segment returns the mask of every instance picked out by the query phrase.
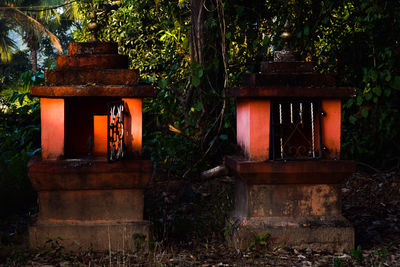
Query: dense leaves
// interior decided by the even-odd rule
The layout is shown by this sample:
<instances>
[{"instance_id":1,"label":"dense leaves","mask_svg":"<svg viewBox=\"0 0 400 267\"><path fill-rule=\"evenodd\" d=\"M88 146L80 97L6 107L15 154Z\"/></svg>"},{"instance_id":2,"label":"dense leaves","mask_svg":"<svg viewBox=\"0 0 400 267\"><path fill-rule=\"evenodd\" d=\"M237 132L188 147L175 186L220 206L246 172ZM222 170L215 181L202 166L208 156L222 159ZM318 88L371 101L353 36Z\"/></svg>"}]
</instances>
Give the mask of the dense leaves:
<instances>
[{"instance_id":1,"label":"dense leaves","mask_svg":"<svg viewBox=\"0 0 400 267\"><path fill-rule=\"evenodd\" d=\"M346 51L341 68L345 68L349 72L344 76L357 87L357 98L349 100L345 103L343 116L345 125L344 140L344 149L348 155L354 157L358 160L382 168L399 167L400 161L398 154L400 147L398 140L400 136L400 114L398 109L400 101L400 63L399 59L400 45L395 33L400 29L400 25L397 18L400 14L400 4L395 1L386 1L382 3L378 1L364 1L354 12L354 30L352 38L343 46Z\"/></svg>"},{"instance_id":2,"label":"dense leaves","mask_svg":"<svg viewBox=\"0 0 400 267\"><path fill-rule=\"evenodd\" d=\"M282 42L279 37L286 19L290 21L293 36L290 46L299 50L305 60L316 61L321 72L332 72L336 74L338 85L357 87L357 97L343 104L343 157L355 159L365 165L386 168L399 166L397 152L400 148L396 140L399 136L400 127L398 110L400 83L399 62L399 44L395 34L399 29L398 17L400 8L396 1L377 1L373 0L351 1L255 1L249 2L239 0L222 2L218 1L127 1L113 2L95 1L95 7L102 10L98 14L102 29L99 39L118 41L121 52L130 56L132 67L139 69L144 80L153 83L156 89L155 97L145 103L145 150L157 161L174 170L182 173L205 158L212 161L219 161L223 153L231 153L232 149L220 149L235 142L234 123L234 102L225 98L226 78L229 85L239 84L242 72L258 71L259 61L271 59L273 51L282 48ZM88 1L82 1L80 6L88 19L92 8ZM80 40L88 40L89 32L84 28L74 34ZM200 8L201 18L193 22L193 13L198 12L197 2L203 4ZM200 40L192 32L197 29Z\"/></svg>"},{"instance_id":3,"label":"dense leaves","mask_svg":"<svg viewBox=\"0 0 400 267\"><path fill-rule=\"evenodd\" d=\"M190 48L191 14L190 5L188 1L173 2L169 1L125 1L113 5L98 1L94 6L104 11L97 12L102 31L98 34L99 39L105 41L115 41L119 43L120 52L129 56L131 60L131 67L140 70L143 81L152 83L155 87L155 96L151 99L146 99L144 107L144 152L159 164L179 174L196 173L200 165L204 166L205 154L220 161L223 149L222 143L227 144L227 135L219 129L221 125L229 129L232 143L234 134L230 123L225 123L225 117L219 116L222 106L223 98L221 82L221 53L219 48L214 48L205 59L213 58L203 64L191 60ZM215 19L215 12L205 19L205 24L214 34L209 37L218 39L219 27ZM91 38L89 32L84 29L75 33L75 37L79 40L87 40ZM87 15L87 22L90 22L91 4L82 1L83 12ZM209 49L212 44L208 43L203 49Z\"/></svg>"},{"instance_id":4,"label":"dense leaves","mask_svg":"<svg viewBox=\"0 0 400 267\"><path fill-rule=\"evenodd\" d=\"M26 171L28 160L35 154L40 152L40 114L39 101L31 99L28 91L31 85L35 84L39 84L43 82L43 76L38 76L34 75L30 72L26 72L21 75L19 86L20 92L16 91L10 95L1 97L0 110L0 217L17 208L18 210L30 208L35 203L34 196Z\"/></svg>"}]
</instances>

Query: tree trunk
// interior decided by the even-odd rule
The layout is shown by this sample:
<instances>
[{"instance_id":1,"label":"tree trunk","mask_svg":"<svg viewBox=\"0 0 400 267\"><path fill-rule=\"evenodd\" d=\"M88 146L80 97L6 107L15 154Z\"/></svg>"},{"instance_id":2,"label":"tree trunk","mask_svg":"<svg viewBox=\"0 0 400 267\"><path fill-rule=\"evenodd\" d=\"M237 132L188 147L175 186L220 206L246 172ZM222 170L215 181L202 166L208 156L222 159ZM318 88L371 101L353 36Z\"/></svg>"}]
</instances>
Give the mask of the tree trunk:
<instances>
[{"instance_id":1,"label":"tree trunk","mask_svg":"<svg viewBox=\"0 0 400 267\"><path fill-rule=\"evenodd\" d=\"M37 72L37 50L33 48L32 50L31 48L31 52L32 68L32 72Z\"/></svg>"},{"instance_id":2,"label":"tree trunk","mask_svg":"<svg viewBox=\"0 0 400 267\"><path fill-rule=\"evenodd\" d=\"M190 58L191 64L198 63L201 65L203 64L202 50L204 41L203 38L203 22L202 13L203 7L205 0L191 0L191 32L189 40L189 48ZM182 101L182 105L184 109L184 114L185 118L186 126L188 126L188 118L190 109L196 88L192 84L188 90L186 96Z\"/></svg>"},{"instance_id":3,"label":"tree trunk","mask_svg":"<svg viewBox=\"0 0 400 267\"><path fill-rule=\"evenodd\" d=\"M27 45L30 50L31 54L31 58L32 62L31 61L32 66L31 70L35 73L38 69L37 57L40 46L38 38L35 34L33 30L27 30L24 35L24 39Z\"/></svg>"},{"instance_id":4,"label":"tree trunk","mask_svg":"<svg viewBox=\"0 0 400 267\"><path fill-rule=\"evenodd\" d=\"M205 0L191 0L191 23L190 48L190 54L191 62L197 62L201 65L203 62L202 54L203 42L204 44L203 35L203 7Z\"/></svg>"}]
</instances>

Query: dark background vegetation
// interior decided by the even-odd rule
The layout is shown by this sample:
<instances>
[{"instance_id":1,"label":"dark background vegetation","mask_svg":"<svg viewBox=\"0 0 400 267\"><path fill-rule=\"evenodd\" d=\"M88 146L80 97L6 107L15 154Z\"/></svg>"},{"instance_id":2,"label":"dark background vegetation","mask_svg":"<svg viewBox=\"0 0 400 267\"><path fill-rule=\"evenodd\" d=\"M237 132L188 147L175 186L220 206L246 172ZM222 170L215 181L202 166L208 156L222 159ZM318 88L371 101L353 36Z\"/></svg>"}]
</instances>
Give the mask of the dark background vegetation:
<instances>
[{"instance_id":1,"label":"dark background vegetation","mask_svg":"<svg viewBox=\"0 0 400 267\"><path fill-rule=\"evenodd\" d=\"M56 13L39 14L28 9L21 10L40 21L60 38L64 51L73 31L74 41L86 41L90 38L87 25L93 7L101 11L98 15L101 26L100 41L116 41L119 45L119 53L130 56L130 67L140 69L142 81L150 83L155 87L155 96L144 101L144 156L152 159L157 169L156 179L159 184L177 179L177 192L167 206L178 219L179 229L171 232L184 235L194 229L185 230L185 225L194 224L202 232L221 232L226 215L231 207L228 200L216 214L208 211L199 199L216 189L214 184L200 184L199 172L222 163L224 155L235 153L235 100L224 97L226 88L239 84L242 73L258 71L260 61L272 59L272 52L283 47L279 36L286 20L290 20L293 36L290 45L300 51L304 60L316 61L320 72L330 72L336 75L338 84L357 88L357 96L342 103L342 159L355 159L361 171L381 171L398 170L400 162L400 116L399 112L400 94L400 45L398 35L400 31L400 3L396 1L362 0L290 1L243 0L171 1L164 0L86 1L81 0L64 6L68 10L56 24ZM42 37L36 37L37 44L29 46L28 39L23 39L28 45L27 49L15 53L10 61L0 63L0 218L32 209L36 201L26 174L26 166L30 157L40 151L40 124L38 100L29 98L30 85L43 83L43 68L54 66L55 54L48 40ZM157 219L156 225L162 237L176 219L165 215L165 207L160 207L148 216ZM5 38L13 22L6 9L0 9L0 39ZM208 199L206 203L219 203L230 196L230 188L226 187L217 198ZM32 50L38 51L41 62L32 72ZM20 6L42 5L42 1L20 1ZM212 229L200 223L218 218ZM80 17L75 14L75 23L66 15L75 12L79 7ZM0 1L0 7L7 7L8 1ZM159 192L153 198L169 196ZM22 26L15 26L25 36ZM52 1L55 6L65 1Z\"/></svg>"}]
</instances>

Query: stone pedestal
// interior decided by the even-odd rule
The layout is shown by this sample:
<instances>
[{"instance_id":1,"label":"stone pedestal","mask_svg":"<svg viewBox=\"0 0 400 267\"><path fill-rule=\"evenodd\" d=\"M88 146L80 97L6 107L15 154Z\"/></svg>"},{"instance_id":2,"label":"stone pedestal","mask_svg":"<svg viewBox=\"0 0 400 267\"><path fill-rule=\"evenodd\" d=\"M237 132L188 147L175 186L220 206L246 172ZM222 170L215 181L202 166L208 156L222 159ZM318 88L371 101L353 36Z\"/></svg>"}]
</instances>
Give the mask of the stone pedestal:
<instances>
[{"instance_id":1,"label":"stone pedestal","mask_svg":"<svg viewBox=\"0 0 400 267\"><path fill-rule=\"evenodd\" d=\"M310 248L314 250L339 251L347 252L354 248L354 229L346 219L340 216L311 216L289 217L285 216L279 217L252 217L247 220L241 220L239 226L235 229L231 238L231 243L236 248L245 250L253 240L255 235L260 236L265 233L269 233L271 237L269 240L273 245L286 246L296 249L305 249Z\"/></svg>"},{"instance_id":2,"label":"stone pedestal","mask_svg":"<svg viewBox=\"0 0 400 267\"><path fill-rule=\"evenodd\" d=\"M110 164L103 160L71 160L43 161L38 158L33 158L28 167L29 177L34 188L38 192L39 206L39 213L36 223L29 230L30 246L35 247L45 244L49 240L54 240L60 238L61 245L70 250L86 249L107 250L111 245L111 249L134 249L134 234L141 234L151 239L151 223L143 220L143 190L150 180L152 173L152 162L147 160L129 160Z\"/></svg>"},{"instance_id":3,"label":"stone pedestal","mask_svg":"<svg viewBox=\"0 0 400 267\"><path fill-rule=\"evenodd\" d=\"M237 174L235 209L231 217L236 227L230 240L231 244L238 248L246 248L250 243L254 235L261 235L268 232L271 236L271 242L277 244L284 244L294 248L301 249L309 248L316 249L323 249L335 251L348 251L354 247L354 231L351 225L341 214L341 201L340 192L337 183L354 171L354 163L350 161L328 160L319 161L291 162L268 161L262 162L246 161L243 157L226 157L226 165Z\"/></svg>"}]
</instances>

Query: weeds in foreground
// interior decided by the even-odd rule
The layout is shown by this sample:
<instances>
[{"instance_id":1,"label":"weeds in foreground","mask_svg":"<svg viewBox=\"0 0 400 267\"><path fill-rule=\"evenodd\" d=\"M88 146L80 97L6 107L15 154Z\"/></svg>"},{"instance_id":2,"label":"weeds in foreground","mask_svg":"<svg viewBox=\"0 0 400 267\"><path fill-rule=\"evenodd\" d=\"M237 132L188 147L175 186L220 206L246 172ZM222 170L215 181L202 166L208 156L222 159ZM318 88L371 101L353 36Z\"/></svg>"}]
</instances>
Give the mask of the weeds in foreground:
<instances>
[{"instance_id":1,"label":"weeds in foreground","mask_svg":"<svg viewBox=\"0 0 400 267\"><path fill-rule=\"evenodd\" d=\"M15 249L4 262L6 266L12 267L29 265L32 266L55 265L60 266L74 266L77 264L87 266L129 266L146 263L152 266L160 266L166 253L159 242L151 242L135 236L136 240L141 239L137 243L136 241L134 250L127 250L123 249L117 250L110 250L101 252L90 250L66 251L62 245L62 239L48 240L44 246L36 249Z\"/></svg>"},{"instance_id":2,"label":"weeds in foreground","mask_svg":"<svg viewBox=\"0 0 400 267\"><path fill-rule=\"evenodd\" d=\"M355 248L357 249L353 249L352 248L351 253L355 260L357 264L362 264L363 260L363 257L361 245L359 245Z\"/></svg>"},{"instance_id":3,"label":"weeds in foreground","mask_svg":"<svg viewBox=\"0 0 400 267\"><path fill-rule=\"evenodd\" d=\"M259 251L269 249L270 245L271 245L270 238L271 237L270 233L268 233L267 232L259 235L255 234L253 236L249 244L249 248L254 251Z\"/></svg>"},{"instance_id":4,"label":"weeds in foreground","mask_svg":"<svg viewBox=\"0 0 400 267\"><path fill-rule=\"evenodd\" d=\"M215 241L208 241L205 246L203 242L196 243L196 241L182 244L166 244L158 242L146 244L141 248L130 250L114 250L99 252L89 250L85 251L69 252L64 249L57 240L53 240L44 247L36 250L16 249L3 262L0 258L0 266L42 266L46 265L57 266L170 266L311 266L325 266L344 267L360 265L357 260L346 253L339 255L322 251L300 250L278 247L256 251L249 248L242 251L231 248L220 242ZM361 247L354 250L363 254L363 266L397 266L400 261L400 243L391 248L380 248L373 250L361 250ZM266 240L260 234L256 240Z\"/></svg>"},{"instance_id":5,"label":"weeds in foreground","mask_svg":"<svg viewBox=\"0 0 400 267\"><path fill-rule=\"evenodd\" d=\"M342 260L339 258L335 257L333 260L333 266L336 267L342 267Z\"/></svg>"}]
</instances>

